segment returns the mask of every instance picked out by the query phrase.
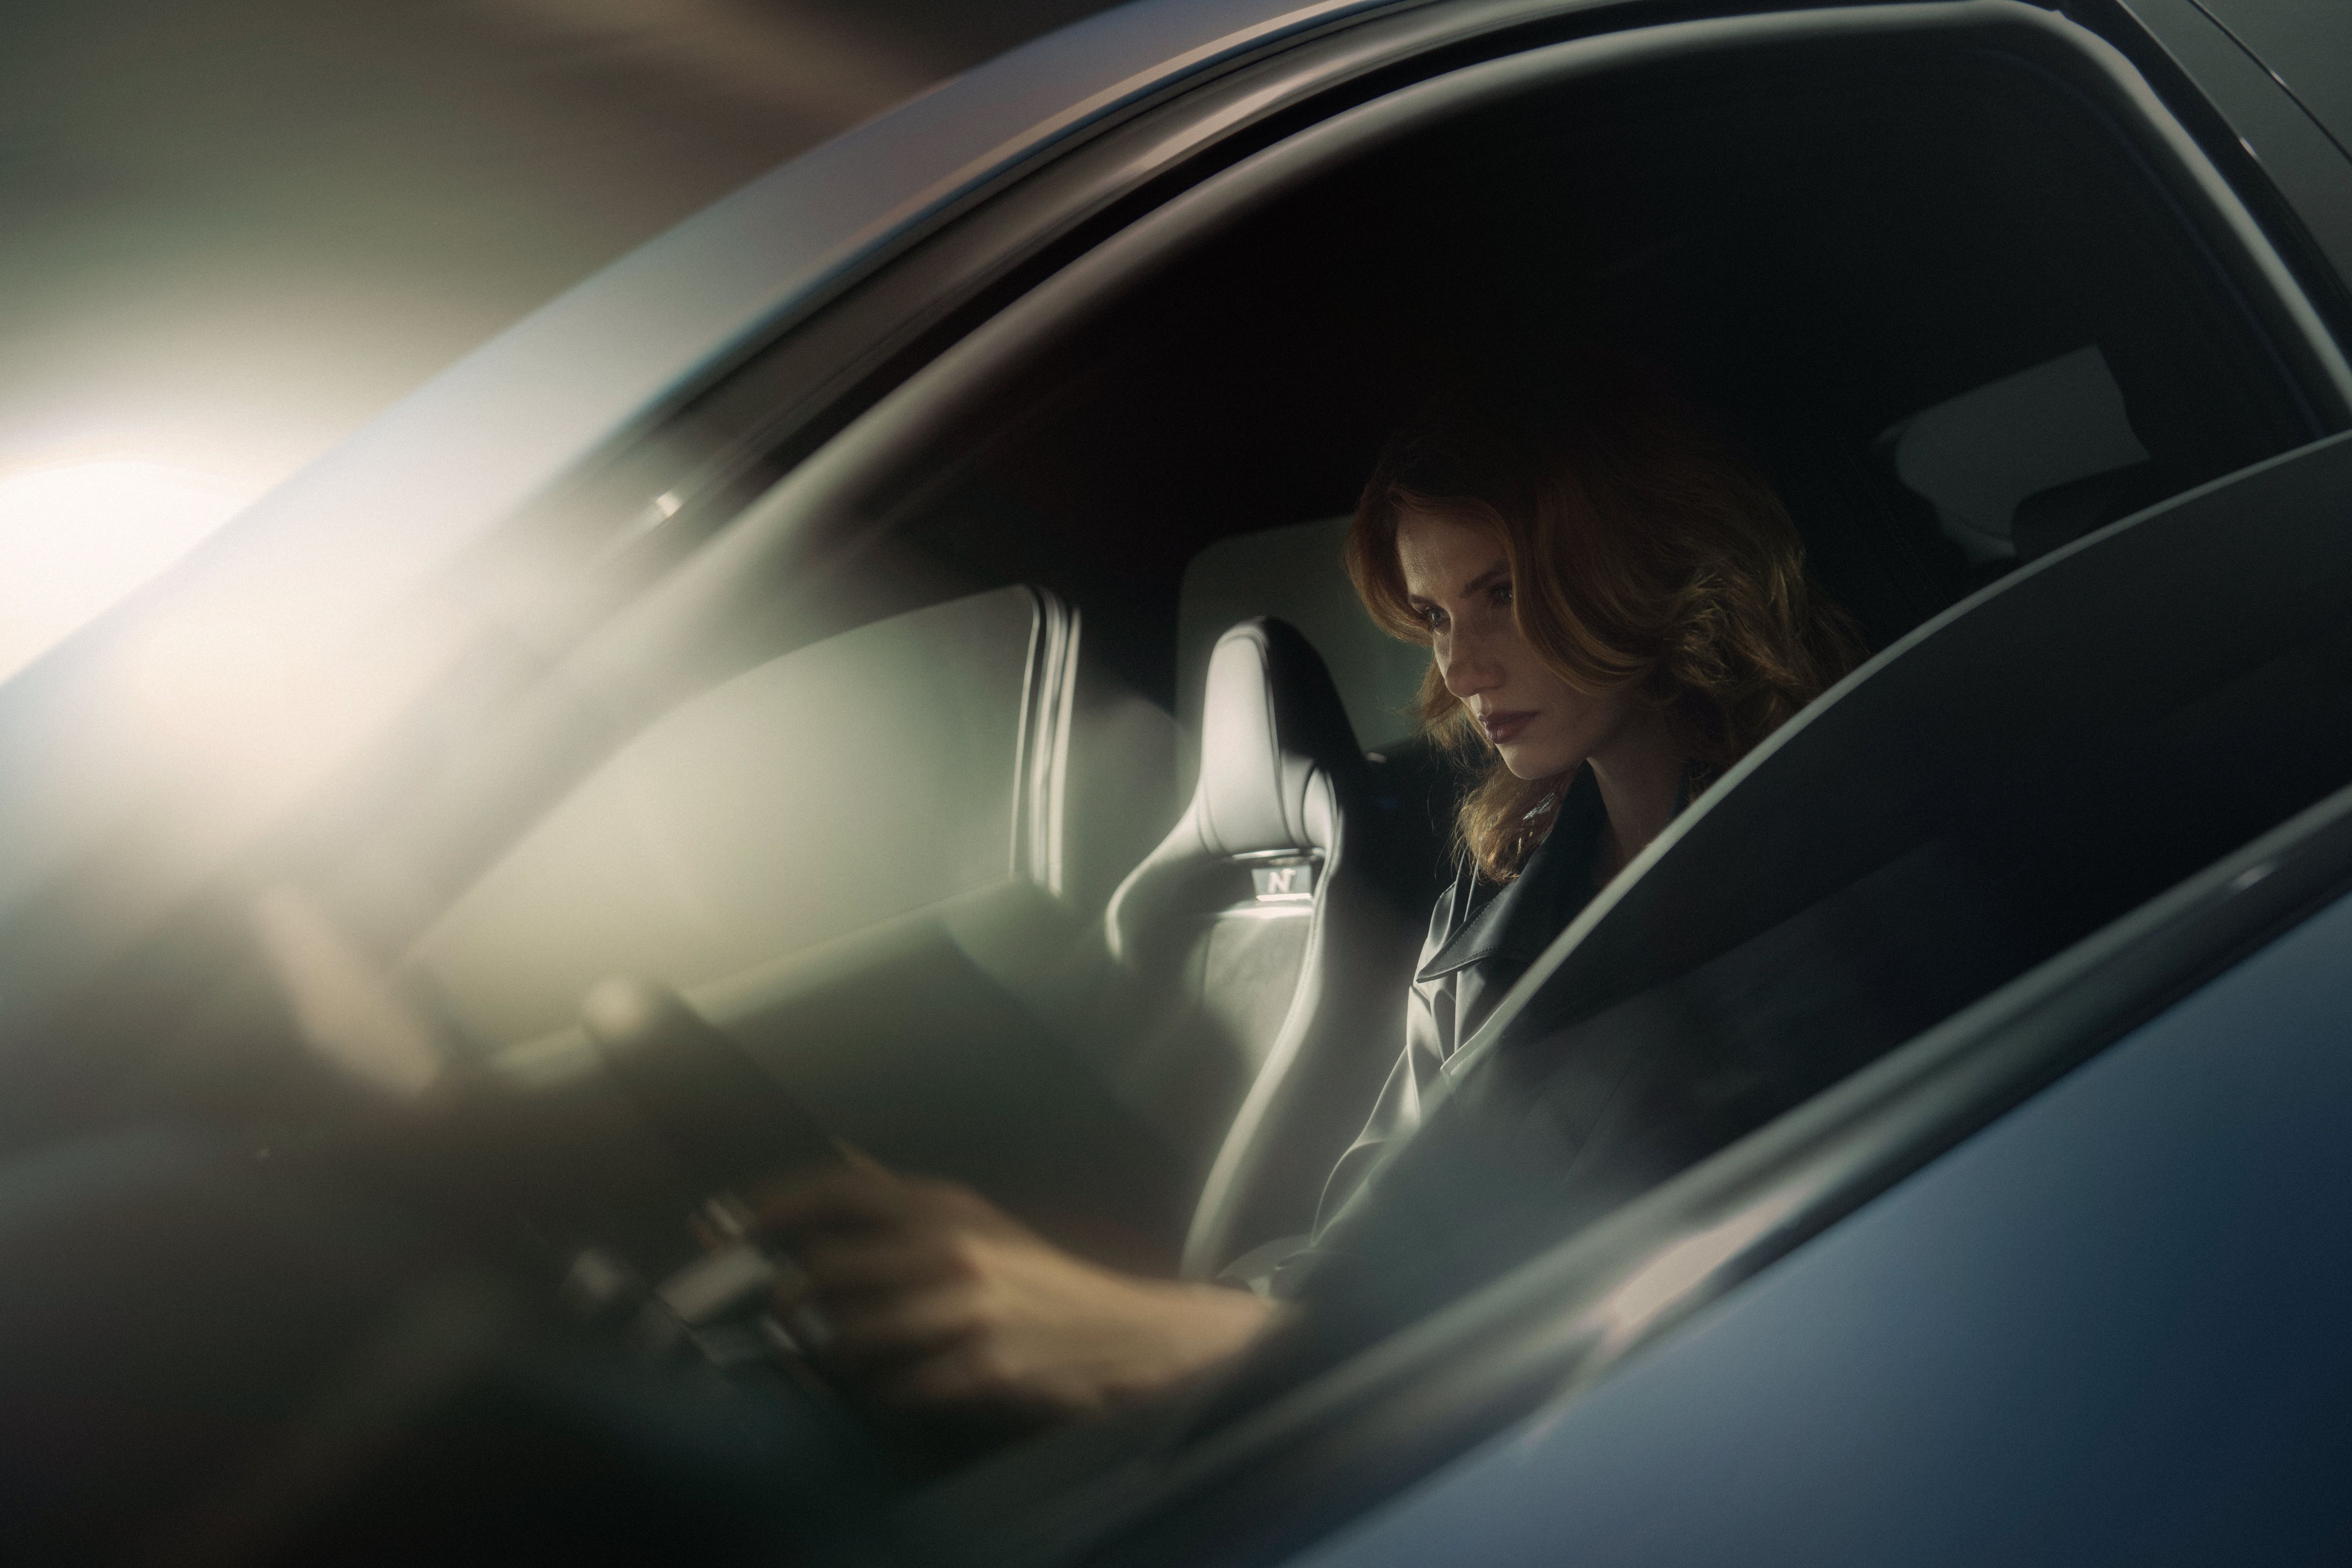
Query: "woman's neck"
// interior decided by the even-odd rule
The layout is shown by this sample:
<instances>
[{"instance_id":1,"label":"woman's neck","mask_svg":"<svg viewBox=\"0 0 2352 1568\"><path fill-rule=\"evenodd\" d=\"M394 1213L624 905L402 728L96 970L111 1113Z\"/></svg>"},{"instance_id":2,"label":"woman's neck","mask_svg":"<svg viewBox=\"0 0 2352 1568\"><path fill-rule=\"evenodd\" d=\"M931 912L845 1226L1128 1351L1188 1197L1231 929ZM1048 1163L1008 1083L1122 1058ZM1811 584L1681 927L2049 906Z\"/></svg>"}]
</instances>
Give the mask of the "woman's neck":
<instances>
[{"instance_id":1,"label":"woman's neck","mask_svg":"<svg viewBox=\"0 0 2352 1568\"><path fill-rule=\"evenodd\" d=\"M1663 831L1676 812L1690 761L1673 742L1664 714L1645 714L1612 738L1605 749L1589 757L1608 819L1593 868L1596 883L1614 877Z\"/></svg>"}]
</instances>

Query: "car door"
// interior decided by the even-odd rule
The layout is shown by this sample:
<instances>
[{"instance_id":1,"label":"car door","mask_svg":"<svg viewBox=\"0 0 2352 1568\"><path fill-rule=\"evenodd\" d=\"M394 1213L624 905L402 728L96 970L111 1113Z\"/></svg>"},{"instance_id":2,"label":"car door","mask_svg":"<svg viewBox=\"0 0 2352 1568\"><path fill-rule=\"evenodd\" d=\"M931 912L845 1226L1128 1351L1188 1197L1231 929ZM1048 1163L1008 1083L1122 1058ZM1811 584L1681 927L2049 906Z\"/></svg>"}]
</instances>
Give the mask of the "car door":
<instances>
[{"instance_id":1,"label":"car door","mask_svg":"<svg viewBox=\"0 0 2352 1568\"><path fill-rule=\"evenodd\" d=\"M2181 538L2131 540L2133 523L2083 546L2078 562L2139 547L2194 600L2229 601L2231 574L2250 595L2213 626L2259 660L2296 645L2294 705L2271 710L2243 683L2198 725L2158 720L2172 741L2198 727L2235 784L2178 801L2225 837L2276 822L1881 1061L1856 1080L1659 1193L1652 1221L1583 1244L1593 1271L1547 1334L1530 1333L1519 1372L1542 1389L1582 1359L1526 1423L1301 1562L1388 1563L1467 1536L1487 1560L1714 1563L2328 1561L2352 1520L2336 1479L2346 1450L2336 1410L2352 1381L2338 1327L2352 1294L2340 1234L2352 1205L2352 1089L2342 1054L2352 790L2322 784L2347 759L2300 773L2341 731L2347 599L2340 540L2352 508L2352 450L2340 437L2141 521L2197 527L2254 553L2220 573ZM2188 836L2146 849L2163 878L2204 850ZM2191 628L2146 600L2149 643ZM2117 793L2093 809L2128 818L2144 807ZM2084 867L2047 865L2053 883L2084 878ZM1942 635L1996 634L1959 616ZM1970 661L1982 680L2000 681L1999 660ZM2189 692L2151 665L2148 687ZM2069 651L2053 634L2030 658Z\"/></svg>"},{"instance_id":2,"label":"car door","mask_svg":"<svg viewBox=\"0 0 2352 1568\"><path fill-rule=\"evenodd\" d=\"M1570 931L1482 1035L1483 1050L1412 1145L1381 1172L1392 1199L1356 1249L1373 1268L1323 1331L1308 1366L1414 1319L1420 1326L1286 1394L1280 1367L1248 1398L1209 1405L1161 1458L1036 1509L1026 1526L1070 1534L1038 1561L1276 1562L1361 1563L1404 1562L1449 1545L1501 1560L1690 1561L2205 1561L2239 1552L2324 1552L2345 1528L2331 1410L2352 1375L2336 1342L2352 1281L2330 1237L2352 1203L2351 1087L2336 1058L2352 816L2352 758L2340 721L2352 690L2352 437L2336 437L2114 526L1991 588L1883 656L1760 752ZM1578 1208L1605 1142L1563 1174L1523 1159L1444 1159L1444 1144L1529 1148L1559 1113L1542 1074L1616 1052L1654 1058L1685 1050L1728 1067L1715 1143L1622 1208ZM1680 894L1689 944L1661 947L1642 900ZM1706 849L1752 811L1773 822L1748 856ZM1415 1152L1456 1179L1412 1184Z\"/></svg>"},{"instance_id":3,"label":"car door","mask_svg":"<svg viewBox=\"0 0 2352 1568\"><path fill-rule=\"evenodd\" d=\"M2343 1131L2352 1114L2339 1024L2347 1004L2347 908L2324 902L2319 911L2138 1026L2103 1054L1693 1318L1650 1355L1454 1467L1297 1562L1322 1564L1402 1564L1470 1547L1483 1562L2191 1563L2332 1562L2345 1547L2343 1402L2352 1377L2339 1328L2352 1293L2340 1237L2352 1204Z\"/></svg>"}]
</instances>

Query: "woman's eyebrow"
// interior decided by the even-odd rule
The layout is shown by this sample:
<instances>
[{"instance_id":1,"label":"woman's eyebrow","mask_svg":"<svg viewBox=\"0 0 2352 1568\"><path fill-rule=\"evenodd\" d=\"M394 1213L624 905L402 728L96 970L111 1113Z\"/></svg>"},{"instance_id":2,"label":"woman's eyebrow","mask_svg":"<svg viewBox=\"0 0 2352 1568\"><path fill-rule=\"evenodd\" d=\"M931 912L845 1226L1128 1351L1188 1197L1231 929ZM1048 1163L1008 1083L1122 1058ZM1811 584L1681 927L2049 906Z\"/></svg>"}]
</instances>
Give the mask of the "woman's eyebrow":
<instances>
[{"instance_id":1,"label":"woman's eyebrow","mask_svg":"<svg viewBox=\"0 0 2352 1568\"><path fill-rule=\"evenodd\" d=\"M1495 563L1460 589L1460 596L1468 597L1503 579L1509 577L1510 569L1507 562Z\"/></svg>"}]
</instances>

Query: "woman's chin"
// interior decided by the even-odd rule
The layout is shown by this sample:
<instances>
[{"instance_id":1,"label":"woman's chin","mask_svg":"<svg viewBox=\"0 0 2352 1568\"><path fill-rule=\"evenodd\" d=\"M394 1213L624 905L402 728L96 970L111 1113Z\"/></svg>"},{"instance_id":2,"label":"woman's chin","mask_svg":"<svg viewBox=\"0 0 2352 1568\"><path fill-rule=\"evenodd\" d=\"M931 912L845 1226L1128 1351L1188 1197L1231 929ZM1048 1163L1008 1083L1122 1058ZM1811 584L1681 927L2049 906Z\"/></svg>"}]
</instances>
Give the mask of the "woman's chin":
<instances>
[{"instance_id":1,"label":"woman's chin","mask_svg":"<svg viewBox=\"0 0 2352 1568\"><path fill-rule=\"evenodd\" d=\"M1513 743L1497 747L1496 751L1506 770L1522 781L1534 782L1554 777L1569 771L1581 761L1580 757L1560 755L1558 748L1541 747Z\"/></svg>"}]
</instances>

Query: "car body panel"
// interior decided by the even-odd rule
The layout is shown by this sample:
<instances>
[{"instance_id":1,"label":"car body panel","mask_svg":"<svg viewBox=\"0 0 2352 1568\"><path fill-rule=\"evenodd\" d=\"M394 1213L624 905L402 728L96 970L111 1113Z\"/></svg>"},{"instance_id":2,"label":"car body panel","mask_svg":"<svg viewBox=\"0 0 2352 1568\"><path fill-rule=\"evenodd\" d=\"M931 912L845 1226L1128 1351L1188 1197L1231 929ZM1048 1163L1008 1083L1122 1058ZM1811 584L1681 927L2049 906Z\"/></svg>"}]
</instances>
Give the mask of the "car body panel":
<instances>
[{"instance_id":1,"label":"car body panel","mask_svg":"<svg viewBox=\"0 0 2352 1568\"><path fill-rule=\"evenodd\" d=\"M2192 0L2119 0L2120 4L2227 121L2228 129L2289 204L2326 262L2332 267L2339 290L2352 279L2352 164L2340 140L2254 55Z\"/></svg>"},{"instance_id":2,"label":"car body panel","mask_svg":"<svg viewBox=\"0 0 2352 1568\"><path fill-rule=\"evenodd\" d=\"M2341 1482L2352 1447L2341 1417L2352 1380L2342 1325L2351 1310L2352 1056L2341 1048L2352 999L2352 902L2338 902L1715 1306L1577 1403L1538 1415L1304 1560L1352 1566L1453 1560L1475 1539L1480 1561L1793 1564L2336 1560L2352 1541L2352 1515Z\"/></svg>"},{"instance_id":3,"label":"car body panel","mask_svg":"<svg viewBox=\"0 0 2352 1568\"><path fill-rule=\"evenodd\" d=\"M2252 54L2329 133L2340 148L2352 150L2352 10L2339 5L2312 3L2308 0L2196 0L2199 6Z\"/></svg>"}]
</instances>

